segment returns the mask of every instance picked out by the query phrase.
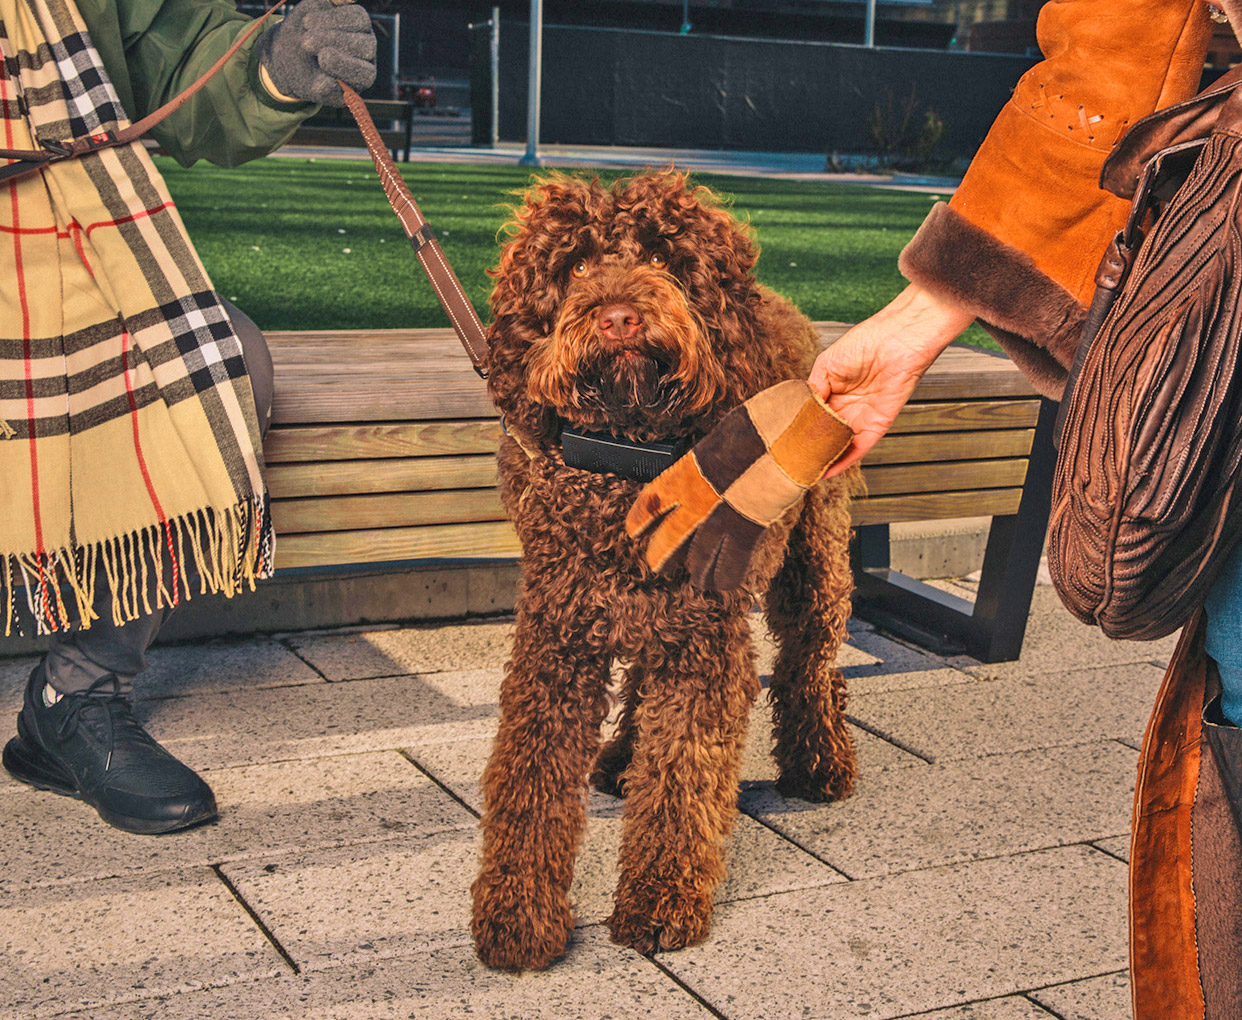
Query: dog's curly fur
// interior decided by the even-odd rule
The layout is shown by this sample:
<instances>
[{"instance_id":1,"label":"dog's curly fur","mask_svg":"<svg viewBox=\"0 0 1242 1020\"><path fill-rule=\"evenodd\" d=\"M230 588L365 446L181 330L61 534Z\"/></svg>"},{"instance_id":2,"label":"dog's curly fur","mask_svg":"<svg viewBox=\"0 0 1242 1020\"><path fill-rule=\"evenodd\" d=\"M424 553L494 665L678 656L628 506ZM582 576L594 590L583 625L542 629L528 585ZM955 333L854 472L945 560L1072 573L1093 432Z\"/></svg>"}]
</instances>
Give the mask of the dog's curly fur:
<instances>
[{"instance_id":1,"label":"dog's curly fur","mask_svg":"<svg viewBox=\"0 0 1242 1020\"><path fill-rule=\"evenodd\" d=\"M749 233L706 189L670 172L604 183L555 174L535 182L517 212L495 276L489 335L489 387L510 431L500 450L501 493L523 544L523 571L513 652L501 690L499 732L484 775L483 862L473 889L472 930L480 959L509 971L545 967L564 952L574 923L568 894L584 821L586 783L626 797L619 880L609 926L614 940L645 953L695 944L708 933L713 891L724 874L723 849L737 811L739 755L750 708L759 690L747 618L752 596L699 591L681 568L671 578L653 574L623 525L640 483L566 467L558 444L561 421L638 440L702 436L732 407L780 380L807 376L817 347L811 324L791 304L755 281L756 250ZM770 686L780 791L828 801L849 795L854 777L854 748L843 717L844 683L834 664L850 611L849 494L857 475L818 485L769 530L754 559L746 591L766 593L766 617L780 646ZM622 711L616 736L599 749L613 663L623 664ZM599 310L620 301L642 321L634 336L620 340L601 330Z\"/></svg>"}]
</instances>

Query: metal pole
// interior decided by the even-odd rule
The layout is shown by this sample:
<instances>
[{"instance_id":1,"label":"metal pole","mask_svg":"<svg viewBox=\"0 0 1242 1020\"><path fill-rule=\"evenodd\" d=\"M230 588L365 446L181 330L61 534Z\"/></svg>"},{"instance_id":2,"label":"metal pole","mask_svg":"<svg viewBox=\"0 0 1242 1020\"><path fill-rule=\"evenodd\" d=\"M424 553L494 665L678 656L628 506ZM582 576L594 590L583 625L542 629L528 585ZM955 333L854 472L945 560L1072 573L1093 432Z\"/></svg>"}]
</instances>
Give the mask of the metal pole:
<instances>
[{"instance_id":1,"label":"metal pole","mask_svg":"<svg viewBox=\"0 0 1242 1020\"><path fill-rule=\"evenodd\" d=\"M500 11L499 7L492 7L489 47L491 73L491 92L490 143L493 148L497 145L499 138L499 99L500 95L499 84L499 27Z\"/></svg>"},{"instance_id":2,"label":"metal pole","mask_svg":"<svg viewBox=\"0 0 1242 1020\"><path fill-rule=\"evenodd\" d=\"M537 167L542 165L538 152L540 125L542 20L543 7L542 0L531 0L530 15L529 72L527 130L527 145L525 154L519 161L520 165Z\"/></svg>"},{"instance_id":3,"label":"metal pole","mask_svg":"<svg viewBox=\"0 0 1242 1020\"><path fill-rule=\"evenodd\" d=\"M877 0L867 0L865 22L864 45L873 49L875 45L875 29Z\"/></svg>"},{"instance_id":4,"label":"metal pole","mask_svg":"<svg viewBox=\"0 0 1242 1020\"><path fill-rule=\"evenodd\" d=\"M683 0L683 21L680 30L682 34L688 34L692 29L689 16L689 0Z\"/></svg>"}]
</instances>

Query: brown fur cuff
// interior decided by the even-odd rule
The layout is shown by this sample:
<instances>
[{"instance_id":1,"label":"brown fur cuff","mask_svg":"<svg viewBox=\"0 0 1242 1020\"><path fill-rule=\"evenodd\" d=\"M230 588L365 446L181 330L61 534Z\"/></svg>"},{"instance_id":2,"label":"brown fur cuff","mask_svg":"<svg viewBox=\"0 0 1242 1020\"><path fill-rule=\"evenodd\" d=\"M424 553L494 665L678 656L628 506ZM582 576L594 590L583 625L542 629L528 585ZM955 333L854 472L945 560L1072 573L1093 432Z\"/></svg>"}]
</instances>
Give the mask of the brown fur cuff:
<instances>
[{"instance_id":1,"label":"brown fur cuff","mask_svg":"<svg viewBox=\"0 0 1242 1020\"><path fill-rule=\"evenodd\" d=\"M1039 270L1025 253L1007 245L972 223L942 202L934 207L899 259L899 269L911 281L958 304L975 314L983 327L994 336L1039 392L1054 399L1060 399L1081 333L1086 311L1071 293Z\"/></svg>"}]
</instances>

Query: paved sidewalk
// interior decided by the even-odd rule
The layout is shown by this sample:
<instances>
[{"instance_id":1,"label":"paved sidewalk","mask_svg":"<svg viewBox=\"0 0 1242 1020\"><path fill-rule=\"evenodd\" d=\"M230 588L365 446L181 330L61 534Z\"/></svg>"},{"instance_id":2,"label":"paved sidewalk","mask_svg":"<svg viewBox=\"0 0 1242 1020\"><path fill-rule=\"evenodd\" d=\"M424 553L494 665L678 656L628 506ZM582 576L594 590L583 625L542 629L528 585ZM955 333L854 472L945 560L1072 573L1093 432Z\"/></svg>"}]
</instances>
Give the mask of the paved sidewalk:
<instances>
[{"instance_id":1,"label":"paved sidewalk","mask_svg":"<svg viewBox=\"0 0 1242 1020\"><path fill-rule=\"evenodd\" d=\"M511 632L510 621L305 634L156 650L140 710L154 733L213 783L222 809L218 823L179 836L132 837L109 828L76 802L36 792L0 776L0 1018L73 1016L102 1020L295 1020L644 1018L1022 1020L1126 1020L1126 836L1138 741L1172 643L1116 644L1071 620L1048 587L1039 587L1023 661L995 666L928 655L856 623L845 655L861 777L853 798L827 807L780 797L773 788L764 704L755 709L728 879L720 890L713 929L704 945L648 959L609 943L604 927L614 878L622 803L596 793L575 886L579 923L568 955L548 972L515 977L488 971L473 958L467 929L468 891L477 857L478 781L495 724L497 692ZM0 715L9 727L32 659L0 661ZM771 654L761 637L761 670Z\"/></svg>"},{"instance_id":2,"label":"paved sidewalk","mask_svg":"<svg viewBox=\"0 0 1242 1020\"><path fill-rule=\"evenodd\" d=\"M858 185L895 190L952 195L959 179L901 173L827 172L824 154L628 147L547 145L540 148L541 165L546 168L571 169L615 169L637 171L670 167L695 172ZM517 143L500 143L491 147L456 145L417 146L411 149L411 159L416 163L458 163L515 166L526 151ZM267 158L370 160L366 148L286 145ZM409 181L417 192L414 178Z\"/></svg>"}]
</instances>

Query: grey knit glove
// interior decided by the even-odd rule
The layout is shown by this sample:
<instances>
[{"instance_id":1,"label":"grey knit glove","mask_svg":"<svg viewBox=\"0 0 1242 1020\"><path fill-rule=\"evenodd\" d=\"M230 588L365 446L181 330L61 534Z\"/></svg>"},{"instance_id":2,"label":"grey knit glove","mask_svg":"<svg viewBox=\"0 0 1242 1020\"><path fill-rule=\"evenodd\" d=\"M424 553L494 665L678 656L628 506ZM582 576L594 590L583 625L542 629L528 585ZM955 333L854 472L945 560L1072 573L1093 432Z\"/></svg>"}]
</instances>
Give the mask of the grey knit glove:
<instances>
[{"instance_id":1,"label":"grey knit glove","mask_svg":"<svg viewBox=\"0 0 1242 1020\"><path fill-rule=\"evenodd\" d=\"M366 89L374 82L376 74L376 41L367 12L358 4L348 3L336 7L331 0L301 0L286 18L259 39L259 57L276 89L284 95L320 104L344 106L344 99L337 78L359 91Z\"/></svg>"}]
</instances>

